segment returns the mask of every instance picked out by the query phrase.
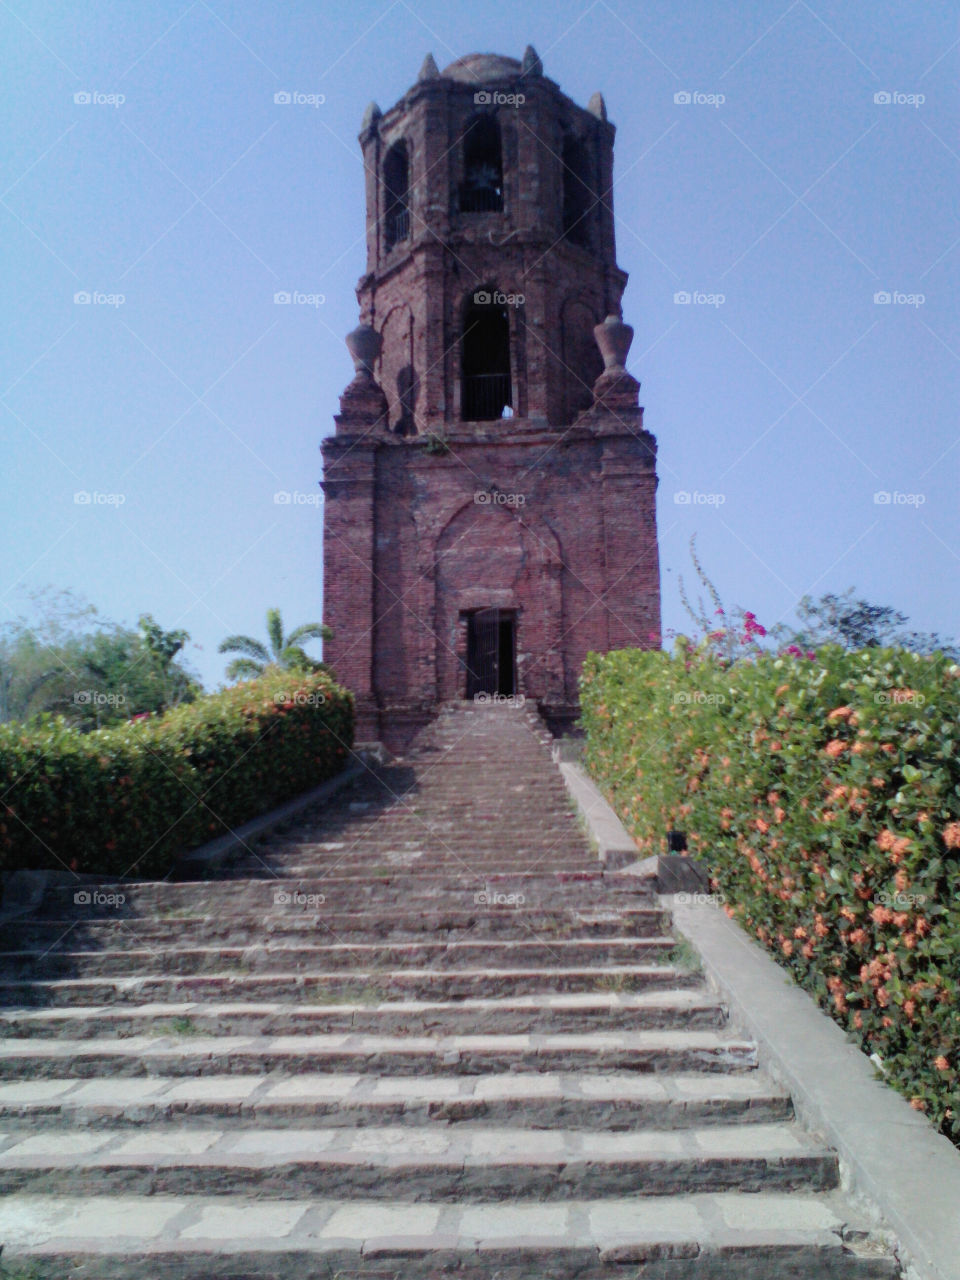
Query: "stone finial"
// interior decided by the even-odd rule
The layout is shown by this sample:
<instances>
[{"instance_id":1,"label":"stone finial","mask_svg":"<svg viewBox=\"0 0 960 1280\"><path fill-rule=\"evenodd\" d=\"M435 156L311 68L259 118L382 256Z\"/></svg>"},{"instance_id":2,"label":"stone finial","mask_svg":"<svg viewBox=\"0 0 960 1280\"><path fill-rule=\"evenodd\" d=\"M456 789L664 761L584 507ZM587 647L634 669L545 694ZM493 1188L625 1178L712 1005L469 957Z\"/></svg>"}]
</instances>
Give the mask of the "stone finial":
<instances>
[{"instance_id":1,"label":"stone finial","mask_svg":"<svg viewBox=\"0 0 960 1280\"><path fill-rule=\"evenodd\" d=\"M531 77L542 76L543 72L543 68L541 59L532 45L527 45L522 58L521 71L522 75Z\"/></svg>"},{"instance_id":2,"label":"stone finial","mask_svg":"<svg viewBox=\"0 0 960 1280\"><path fill-rule=\"evenodd\" d=\"M382 116L382 112L379 106L375 101L371 101L368 105L364 113L361 124L361 131L365 132L367 130L374 127L378 123Z\"/></svg>"},{"instance_id":3,"label":"stone finial","mask_svg":"<svg viewBox=\"0 0 960 1280\"><path fill-rule=\"evenodd\" d=\"M587 106L587 110L601 120L605 122L608 118L606 104L603 95L599 92L595 92L590 98Z\"/></svg>"},{"instance_id":4,"label":"stone finial","mask_svg":"<svg viewBox=\"0 0 960 1280\"><path fill-rule=\"evenodd\" d=\"M424 60L417 77L418 82L422 82L432 80L439 78L439 70L432 53L428 53Z\"/></svg>"},{"instance_id":5,"label":"stone finial","mask_svg":"<svg viewBox=\"0 0 960 1280\"><path fill-rule=\"evenodd\" d=\"M358 375L363 374L373 377L373 366L380 353L382 342L381 336L371 325L361 324L346 336L345 341L354 363L355 370Z\"/></svg>"},{"instance_id":6,"label":"stone finial","mask_svg":"<svg viewBox=\"0 0 960 1280\"><path fill-rule=\"evenodd\" d=\"M624 323L617 314L609 314L603 322L594 328L594 336L604 360L605 370L621 370L625 368L626 357L633 339L634 331L632 327Z\"/></svg>"},{"instance_id":7,"label":"stone finial","mask_svg":"<svg viewBox=\"0 0 960 1280\"><path fill-rule=\"evenodd\" d=\"M346 336L346 343L355 367L355 376L340 397L341 412L336 419L338 432L353 432L377 427L386 428L388 420L388 405L383 391L373 376L373 367L382 347L382 336L370 325L361 324Z\"/></svg>"},{"instance_id":8,"label":"stone finial","mask_svg":"<svg viewBox=\"0 0 960 1280\"><path fill-rule=\"evenodd\" d=\"M634 334L633 328L623 322L619 315L611 314L600 324L594 327L594 336L604 360L604 370L594 385L594 410L587 413L603 410L619 413L638 409L640 384L625 368L626 359Z\"/></svg>"}]
</instances>

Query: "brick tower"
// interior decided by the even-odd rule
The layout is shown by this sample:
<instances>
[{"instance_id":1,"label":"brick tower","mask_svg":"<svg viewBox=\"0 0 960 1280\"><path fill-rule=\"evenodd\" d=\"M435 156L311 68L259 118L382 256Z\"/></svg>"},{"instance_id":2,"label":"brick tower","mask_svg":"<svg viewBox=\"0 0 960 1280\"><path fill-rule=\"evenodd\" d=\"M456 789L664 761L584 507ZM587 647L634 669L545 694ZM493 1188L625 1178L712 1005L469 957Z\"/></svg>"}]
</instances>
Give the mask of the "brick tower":
<instances>
[{"instance_id":1,"label":"brick tower","mask_svg":"<svg viewBox=\"0 0 960 1280\"><path fill-rule=\"evenodd\" d=\"M371 103L359 134L366 171L367 265L357 289L362 323L346 340L357 372L340 399L335 435L324 441L324 614L334 633L325 654L338 676L357 695L358 740L378 738L398 747L448 698L523 694L558 726L577 716L577 676L587 651L660 644L659 572L655 514L655 439L643 429L638 383L623 367L633 332L619 317L626 276L616 265L612 193L614 128L598 93L584 111L545 77L537 54L529 47L521 60L487 54L463 57L441 72L429 55L414 86L386 114Z\"/></svg>"}]
</instances>

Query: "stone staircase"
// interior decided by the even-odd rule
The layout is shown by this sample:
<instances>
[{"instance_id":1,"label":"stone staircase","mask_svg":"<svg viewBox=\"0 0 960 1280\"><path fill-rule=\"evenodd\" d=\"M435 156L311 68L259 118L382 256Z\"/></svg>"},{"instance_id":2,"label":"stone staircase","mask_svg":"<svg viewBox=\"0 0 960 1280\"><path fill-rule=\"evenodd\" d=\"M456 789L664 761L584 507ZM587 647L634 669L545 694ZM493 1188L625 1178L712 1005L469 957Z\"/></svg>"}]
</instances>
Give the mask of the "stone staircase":
<instances>
[{"instance_id":1,"label":"stone staircase","mask_svg":"<svg viewBox=\"0 0 960 1280\"><path fill-rule=\"evenodd\" d=\"M758 1069L755 1045L736 1033L645 879L600 873L535 718L518 708L447 708L402 759L381 767L257 846L213 880L88 886L48 894L42 915L8 924L0 968L0 1274L92 1280L251 1278L550 1280L793 1280L897 1277L897 1263L840 1188L836 1155L796 1123L790 1098Z\"/></svg>"}]
</instances>

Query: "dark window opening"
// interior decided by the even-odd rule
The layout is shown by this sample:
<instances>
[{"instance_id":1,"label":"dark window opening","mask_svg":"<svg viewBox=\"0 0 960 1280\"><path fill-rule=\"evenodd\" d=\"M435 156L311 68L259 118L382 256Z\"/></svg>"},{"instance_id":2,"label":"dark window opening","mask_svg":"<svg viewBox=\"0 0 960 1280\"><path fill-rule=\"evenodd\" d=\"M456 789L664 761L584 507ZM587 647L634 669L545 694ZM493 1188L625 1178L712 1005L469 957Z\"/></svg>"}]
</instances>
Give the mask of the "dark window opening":
<instances>
[{"instance_id":1,"label":"dark window opening","mask_svg":"<svg viewBox=\"0 0 960 1280\"><path fill-rule=\"evenodd\" d=\"M491 608L472 612L467 615L467 651L466 698L473 699L478 693L510 697L515 693L515 617L513 613Z\"/></svg>"},{"instance_id":2,"label":"dark window opening","mask_svg":"<svg viewBox=\"0 0 960 1280\"><path fill-rule=\"evenodd\" d=\"M467 213L497 211L503 209L503 178L501 132L497 120L491 115L479 115L467 127L463 142L463 181L460 188L459 199L460 210Z\"/></svg>"},{"instance_id":3,"label":"dark window opening","mask_svg":"<svg viewBox=\"0 0 960 1280\"><path fill-rule=\"evenodd\" d=\"M409 187L409 162L406 144L400 141L387 152L383 165L383 177L385 196L385 244L388 251L398 242L410 237Z\"/></svg>"},{"instance_id":4,"label":"dark window opening","mask_svg":"<svg viewBox=\"0 0 960 1280\"><path fill-rule=\"evenodd\" d=\"M584 143L574 137L567 137L564 141L562 158L563 174L563 236L573 243L590 248L593 214L597 201L591 178L590 156Z\"/></svg>"},{"instance_id":5,"label":"dark window opening","mask_svg":"<svg viewBox=\"0 0 960 1280\"><path fill-rule=\"evenodd\" d=\"M466 312L462 343L462 394L461 414L464 421L488 421L502 418L505 407L511 407L512 396L510 366L510 345L509 322L506 309L489 302L471 305Z\"/></svg>"}]
</instances>

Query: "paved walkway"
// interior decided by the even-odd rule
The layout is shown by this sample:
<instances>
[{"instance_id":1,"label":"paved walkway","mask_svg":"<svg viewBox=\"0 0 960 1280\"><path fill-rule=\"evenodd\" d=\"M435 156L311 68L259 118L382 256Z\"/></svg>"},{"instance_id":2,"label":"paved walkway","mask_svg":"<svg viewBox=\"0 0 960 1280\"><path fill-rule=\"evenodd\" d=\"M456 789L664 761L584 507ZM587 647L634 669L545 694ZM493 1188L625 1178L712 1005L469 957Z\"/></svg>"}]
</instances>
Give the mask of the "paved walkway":
<instances>
[{"instance_id":1,"label":"paved walkway","mask_svg":"<svg viewBox=\"0 0 960 1280\"><path fill-rule=\"evenodd\" d=\"M36 1266L24 1275L100 1280L302 1277L614 1280L794 1280L896 1277L898 1268L840 1192L836 1156L796 1124L790 1099L757 1068L756 1047L741 1036L676 940L648 881L601 874L534 717L514 708L456 706L427 727L407 757L381 768L258 845L215 881L125 885L122 906L75 902L72 890L47 901L43 916L10 925L0 965L0 1231L4 1263Z\"/></svg>"}]
</instances>

